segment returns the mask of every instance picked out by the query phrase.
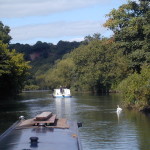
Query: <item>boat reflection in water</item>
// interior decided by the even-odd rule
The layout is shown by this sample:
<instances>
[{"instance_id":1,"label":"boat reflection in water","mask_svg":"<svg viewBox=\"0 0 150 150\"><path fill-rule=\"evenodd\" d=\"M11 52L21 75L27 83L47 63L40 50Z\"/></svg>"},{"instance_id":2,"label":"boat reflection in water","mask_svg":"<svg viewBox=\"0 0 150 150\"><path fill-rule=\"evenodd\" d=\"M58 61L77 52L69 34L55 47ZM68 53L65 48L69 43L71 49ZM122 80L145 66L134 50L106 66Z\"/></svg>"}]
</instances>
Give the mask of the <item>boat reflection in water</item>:
<instances>
[{"instance_id":1,"label":"boat reflection in water","mask_svg":"<svg viewBox=\"0 0 150 150\"><path fill-rule=\"evenodd\" d=\"M57 116L62 117L64 117L65 114L65 117L70 118L71 116L71 98L55 98L56 111L57 115Z\"/></svg>"}]
</instances>

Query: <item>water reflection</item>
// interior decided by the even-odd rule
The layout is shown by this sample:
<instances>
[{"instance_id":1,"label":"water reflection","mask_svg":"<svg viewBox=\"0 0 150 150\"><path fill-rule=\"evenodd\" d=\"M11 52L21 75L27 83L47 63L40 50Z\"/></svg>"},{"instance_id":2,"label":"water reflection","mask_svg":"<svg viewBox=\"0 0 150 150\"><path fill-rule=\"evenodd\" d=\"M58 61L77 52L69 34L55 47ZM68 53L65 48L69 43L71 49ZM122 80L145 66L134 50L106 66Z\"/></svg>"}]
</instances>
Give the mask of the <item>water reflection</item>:
<instances>
[{"instance_id":1,"label":"water reflection","mask_svg":"<svg viewBox=\"0 0 150 150\"><path fill-rule=\"evenodd\" d=\"M117 115L118 121L119 124L119 119L122 113L122 108L119 107L119 104L116 111Z\"/></svg>"},{"instance_id":2,"label":"water reflection","mask_svg":"<svg viewBox=\"0 0 150 150\"><path fill-rule=\"evenodd\" d=\"M65 114L65 117L70 118L71 116L71 98L55 98L56 112L57 116L60 117L64 117Z\"/></svg>"},{"instance_id":3,"label":"water reflection","mask_svg":"<svg viewBox=\"0 0 150 150\"><path fill-rule=\"evenodd\" d=\"M122 112L116 112L117 114L118 121L119 123L119 119Z\"/></svg>"},{"instance_id":4,"label":"water reflection","mask_svg":"<svg viewBox=\"0 0 150 150\"><path fill-rule=\"evenodd\" d=\"M62 117L62 100L64 99L60 98L56 98L55 101L56 109L56 113L58 117Z\"/></svg>"},{"instance_id":5,"label":"water reflection","mask_svg":"<svg viewBox=\"0 0 150 150\"><path fill-rule=\"evenodd\" d=\"M65 113L67 117L67 118L71 118L71 98L66 98L64 102L65 104Z\"/></svg>"}]
</instances>

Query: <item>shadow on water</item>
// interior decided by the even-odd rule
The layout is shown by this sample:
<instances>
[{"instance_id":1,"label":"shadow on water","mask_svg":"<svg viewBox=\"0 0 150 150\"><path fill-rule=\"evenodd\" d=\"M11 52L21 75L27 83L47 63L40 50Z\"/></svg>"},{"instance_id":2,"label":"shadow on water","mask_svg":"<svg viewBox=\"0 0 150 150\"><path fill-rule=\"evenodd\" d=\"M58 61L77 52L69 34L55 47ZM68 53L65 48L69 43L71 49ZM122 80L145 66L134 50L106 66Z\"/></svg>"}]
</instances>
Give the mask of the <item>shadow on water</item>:
<instances>
[{"instance_id":1,"label":"shadow on water","mask_svg":"<svg viewBox=\"0 0 150 150\"><path fill-rule=\"evenodd\" d=\"M1 117L0 125L1 129L0 127L0 133L1 133L7 129L9 127L15 122L17 121L20 115L20 114L25 115L27 114L22 110L27 107L26 106L26 105L22 103L21 104L18 100L22 97L18 96L14 98L0 98L0 119Z\"/></svg>"}]
</instances>

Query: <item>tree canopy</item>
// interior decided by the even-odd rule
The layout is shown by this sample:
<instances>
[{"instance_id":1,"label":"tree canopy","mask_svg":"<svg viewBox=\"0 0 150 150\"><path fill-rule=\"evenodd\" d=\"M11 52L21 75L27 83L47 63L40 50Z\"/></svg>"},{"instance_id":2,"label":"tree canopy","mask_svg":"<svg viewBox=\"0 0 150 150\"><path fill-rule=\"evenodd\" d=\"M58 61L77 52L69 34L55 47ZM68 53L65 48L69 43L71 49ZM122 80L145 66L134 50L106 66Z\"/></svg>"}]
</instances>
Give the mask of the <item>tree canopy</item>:
<instances>
[{"instance_id":1,"label":"tree canopy","mask_svg":"<svg viewBox=\"0 0 150 150\"><path fill-rule=\"evenodd\" d=\"M17 52L14 50L10 51L7 46L7 45L3 43L0 40L0 86L1 96L4 95L14 95L18 93L22 90L24 85L24 81L26 80L26 77L28 74L27 70L30 68L29 63L30 62L25 62L24 59L23 54L19 53L15 53Z\"/></svg>"},{"instance_id":2,"label":"tree canopy","mask_svg":"<svg viewBox=\"0 0 150 150\"><path fill-rule=\"evenodd\" d=\"M1 41L6 44L7 43L9 43L11 39L12 39L10 35L9 36L10 28L8 26L4 26L2 22L0 20L0 41Z\"/></svg>"},{"instance_id":3,"label":"tree canopy","mask_svg":"<svg viewBox=\"0 0 150 150\"><path fill-rule=\"evenodd\" d=\"M108 19L104 25L104 26L108 28L114 32L114 36L113 37L115 41L119 46L120 52L121 50L125 56L126 54L129 61L129 66L132 70L138 72L139 74L141 70L141 66L144 62L149 63L150 63L150 2L145 0L138 3L134 1L130 1L126 4L124 4L117 9L118 10L114 9L107 15Z\"/></svg>"},{"instance_id":4,"label":"tree canopy","mask_svg":"<svg viewBox=\"0 0 150 150\"><path fill-rule=\"evenodd\" d=\"M4 96L15 95L17 94L23 89L24 83L28 74L28 69L30 68L29 63L24 60L24 57L22 53L17 53L15 49L11 50L9 50L8 45L11 39L11 38L9 35L10 30L9 27L3 25L1 21L0 23L0 88L1 94L0 96Z\"/></svg>"}]
</instances>

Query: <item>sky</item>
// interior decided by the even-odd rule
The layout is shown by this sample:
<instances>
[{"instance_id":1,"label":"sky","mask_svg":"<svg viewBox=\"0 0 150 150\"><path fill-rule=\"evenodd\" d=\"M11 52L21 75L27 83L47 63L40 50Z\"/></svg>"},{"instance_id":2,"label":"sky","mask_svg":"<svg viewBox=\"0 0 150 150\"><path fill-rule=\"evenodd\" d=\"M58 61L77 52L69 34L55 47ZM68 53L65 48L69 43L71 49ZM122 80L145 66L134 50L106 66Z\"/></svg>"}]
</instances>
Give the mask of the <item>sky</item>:
<instances>
[{"instance_id":1,"label":"sky","mask_svg":"<svg viewBox=\"0 0 150 150\"><path fill-rule=\"evenodd\" d=\"M15 43L28 44L32 45L39 41L56 44L61 40L66 41L82 41L85 36L91 35L91 36L95 33L100 33L103 37L108 37L112 35L112 32L102 26L108 18L106 16L113 8L117 9L120 5L127 3L127 0L0 0L0 21L6 26L10 26L10 34L12 38L11 43Z\"/></svg>"}]
</instances>

